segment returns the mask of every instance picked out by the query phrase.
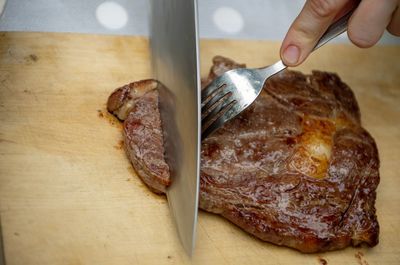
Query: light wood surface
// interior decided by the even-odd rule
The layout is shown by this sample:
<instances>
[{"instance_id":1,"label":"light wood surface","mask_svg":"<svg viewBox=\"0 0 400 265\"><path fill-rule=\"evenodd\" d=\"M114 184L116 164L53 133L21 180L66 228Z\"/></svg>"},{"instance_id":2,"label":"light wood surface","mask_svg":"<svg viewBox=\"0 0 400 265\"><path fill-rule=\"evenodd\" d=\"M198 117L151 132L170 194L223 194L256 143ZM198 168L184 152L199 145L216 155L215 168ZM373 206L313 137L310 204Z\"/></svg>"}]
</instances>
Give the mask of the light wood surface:
<instances>
[{"instance_id":1,"label":"light wood surface","mask_svg":"<svg viewBox=\"0 0 400 265\"><path fill-rule=\"evenodd\" d=\"M317 254L302 254L297 251L263 242L247 234L219 216L203 212L199 214L197 245L194 256L190 260L183 252L171 220L165 197L152 194L135 175L121 147L121 126L104 112L106 99L114 88L135 80L151 77L146 38L132 37L42 33L0 33L0 210L6 260L7 264L204 264L322 264L318 258L323 258L330 264L400 264L400 62L400 46L382 46L363 51L348 45L327 45L316 52L300 69L306 72L316 69L337 72L354 90L361 108L363 124L377 141L381 162L381 179L376 206L381 229L379 245L371 249L364 247ZM273 63L278 59L279 42L210 40L201 42L202 73L208 72L211 57L218 54L228 56L240 62L247 62L249 66L261 66Z\"/></svg>"}]
</instances>

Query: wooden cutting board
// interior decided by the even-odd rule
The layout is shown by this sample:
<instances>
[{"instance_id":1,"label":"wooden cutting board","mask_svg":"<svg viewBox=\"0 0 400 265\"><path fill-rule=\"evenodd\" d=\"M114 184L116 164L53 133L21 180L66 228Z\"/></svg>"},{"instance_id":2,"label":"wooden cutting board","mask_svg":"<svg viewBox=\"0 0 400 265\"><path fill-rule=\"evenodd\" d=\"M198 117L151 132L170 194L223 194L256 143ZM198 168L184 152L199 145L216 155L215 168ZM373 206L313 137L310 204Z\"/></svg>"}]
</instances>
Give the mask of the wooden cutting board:
<instances>
[{"instance_id":1,"label":"wooden cutting board","mask_svg":"<svg viewBox=\"0 0 400 265\"><path fill-rule=\"evenodd\" d=\"M337 72L354 90L361 108L363 124L376 140L379 149L381 162L381 178L376 206L381 228L379 245L374 248L354 248L319 254L302 254L294 250L265 243L247 234L219 216L203 212L199 214L197 246L192 260L184 254L171 219L165 197L154 195L142 183L135 174L121 147L121 126L105 112L105 103L110 92L117 87L132 81L150 77L148 42L145 38L135 37L42 33L0 33L0 209L6 261L10 264L221 264L323 264L320 259L325 259L328 264L400 264L400 62L400 46L380 46L365 51L348 45L328 45L317 52L299 69L306 72L316 69ZM278 58L279 43L257 41L207 40L201 43L202 73L207 73L212 56L221 54L254 67L274 63Z\"/></svg>"}]
</instances>

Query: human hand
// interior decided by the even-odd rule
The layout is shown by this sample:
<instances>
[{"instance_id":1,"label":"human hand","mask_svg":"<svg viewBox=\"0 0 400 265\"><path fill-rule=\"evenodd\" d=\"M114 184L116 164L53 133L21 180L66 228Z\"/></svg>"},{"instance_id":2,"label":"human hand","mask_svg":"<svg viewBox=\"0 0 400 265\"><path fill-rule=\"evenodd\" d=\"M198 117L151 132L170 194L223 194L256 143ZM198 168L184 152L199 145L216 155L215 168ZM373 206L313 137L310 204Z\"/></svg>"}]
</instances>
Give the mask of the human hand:
<instances>
[{"instance_id":1,"label":"human hand","mask_svg":"<svg viewBox=\"0 0 400 265\"><path fill-rule=\"evenodd\" d=\"M400 36L400 0L321 0L307 0L302 10L291 26L282 44L280 54L285 65L290 66L296 66L302 63L311 52L320 38L331 24L338 18L346 13L353 7L360 3L352 15L349 21L347 33L351 41L357 46L363 48L367 48L372 46L378 42L386 28L393 35Z\"/></svg>"}]
</instances>

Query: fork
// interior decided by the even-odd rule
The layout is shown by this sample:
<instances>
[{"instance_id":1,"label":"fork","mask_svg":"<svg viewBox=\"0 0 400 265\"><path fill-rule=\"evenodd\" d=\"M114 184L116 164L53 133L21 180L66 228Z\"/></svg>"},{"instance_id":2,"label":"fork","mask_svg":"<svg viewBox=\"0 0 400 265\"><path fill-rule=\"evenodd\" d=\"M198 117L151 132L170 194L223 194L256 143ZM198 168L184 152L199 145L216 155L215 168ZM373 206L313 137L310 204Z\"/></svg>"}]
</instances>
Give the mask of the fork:
<instances>
[{"instance_id":1,"label":"fork","mask_svg":"<svg viewBox=\"0 0 400 265\"><path fill-rule=\"evenodd\" d=\"M212 133L222 126L228 121L235 117L248 107L253 103L261 91L267 79L283 70L287 67L282 61L279 61L268 67L252 69L240 68L228 71L214 80L214 81L202 90L201 94L201 98L202 140L206 138ZM347 30L348 21L354 10L354 8L331 25L319 40L313 50L317 49Z\"/></svg>"}]
</instances>

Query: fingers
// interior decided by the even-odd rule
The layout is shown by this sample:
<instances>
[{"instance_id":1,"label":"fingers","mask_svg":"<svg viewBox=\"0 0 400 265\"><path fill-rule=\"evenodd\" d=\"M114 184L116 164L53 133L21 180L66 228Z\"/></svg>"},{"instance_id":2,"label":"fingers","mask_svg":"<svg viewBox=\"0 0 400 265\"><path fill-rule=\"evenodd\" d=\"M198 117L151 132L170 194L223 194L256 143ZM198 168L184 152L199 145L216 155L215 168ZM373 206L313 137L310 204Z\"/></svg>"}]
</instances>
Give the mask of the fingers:
<instances>
[{"instance_id":1,"label":"fingers","mask_svg":"<svg viewBox=\"0 0 400 265\"><path fill-rule=\"evenodd\" d=\"M281 49L281 57L285 65L290 66L296 66L303 62L312 50L320 38L333 21L336 15L350 0L307 0L301 12L291 26L283 42Z\"/></svg>"},{"instance_id":2,"label":"fingers","mask_svg":"<svg viewBox=\"0 0 400 265\"><path fill-rule=\"evenodd\" d=\"M319 39L336 18L341 16L350 7L360 2L349 22L348 35L351 41L356 45L363 48L370 47L377 43L381 37L386 27L392 35L400 36L400 0L362 0L361 2L358 0L307 0L301 12L291 26L284 40L280 51L282 60L286 66L295 66L301 64L307 57L312 50Z\"/></svg>"},{"instance_id":3,"label":"fingers","mask_svg":"<svg viewBox=\"0 0 400 265\"><path fill-rule=\"evenodd\" d=\"M398 0L363 0L359 5L355 11L349 23L348 30L348 35L351 41L356 45L363 48L367 48L372 46L378 42L382 35L385 29L388 25L391 19L393 13L396 8Z\"/></svg>"},{"instance_id":4,"label":"fingers","mask_svg":"<svg viewBox=\"0 0 400 265\"><path fill-rule=\"evenodd\" d=\"M362 0L348 0L344 7L337 13L335 18L334 21L336 21L346 14L351 10L356 8L361 1Z\"/></svg>"},{"instance_id":5,"label":"fingers","mask_svg":"<svg viewBox=\"0 0 400 265\"><path fill-rule=\"evenodd\" d=\"M399 2L396 9L393 14L391 20L391 21L388 26L387 29L390 33L396 36L400 36L400 2Z\"/></svg>"}]
</instances>

